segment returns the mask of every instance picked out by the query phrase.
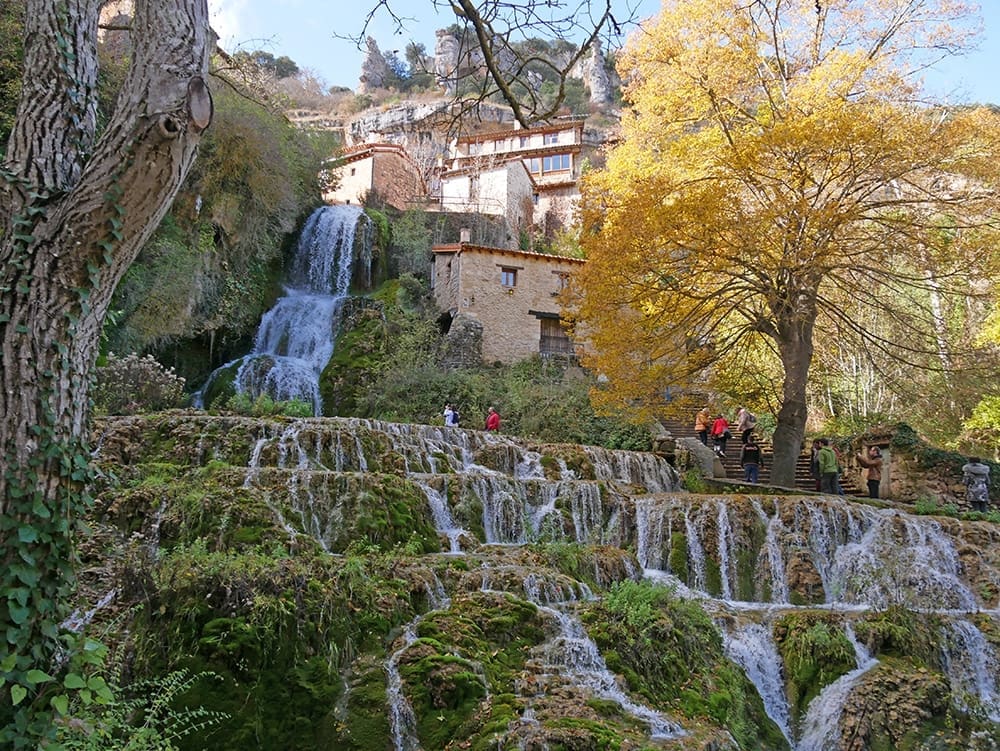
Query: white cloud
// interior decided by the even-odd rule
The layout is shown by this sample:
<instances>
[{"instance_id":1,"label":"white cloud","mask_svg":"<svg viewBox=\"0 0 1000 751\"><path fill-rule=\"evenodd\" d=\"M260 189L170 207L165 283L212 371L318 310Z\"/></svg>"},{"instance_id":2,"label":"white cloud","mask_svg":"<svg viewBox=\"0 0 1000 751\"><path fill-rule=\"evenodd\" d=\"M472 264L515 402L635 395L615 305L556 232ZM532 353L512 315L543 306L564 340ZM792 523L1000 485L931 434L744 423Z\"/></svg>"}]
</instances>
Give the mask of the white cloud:
<instances>
[{"instance_id":1,"label":"white cloud","mask_svg":"<svg viewBox=\"0 0 1000 751\"><path fill-rule=\"evenodd\" d=\"M248 0L209 0L209 16L212 27L219 36L221 45L225 50L235 47L241 37L245 35L242 21L246 17Z\"/></svg>"}]
</instances>

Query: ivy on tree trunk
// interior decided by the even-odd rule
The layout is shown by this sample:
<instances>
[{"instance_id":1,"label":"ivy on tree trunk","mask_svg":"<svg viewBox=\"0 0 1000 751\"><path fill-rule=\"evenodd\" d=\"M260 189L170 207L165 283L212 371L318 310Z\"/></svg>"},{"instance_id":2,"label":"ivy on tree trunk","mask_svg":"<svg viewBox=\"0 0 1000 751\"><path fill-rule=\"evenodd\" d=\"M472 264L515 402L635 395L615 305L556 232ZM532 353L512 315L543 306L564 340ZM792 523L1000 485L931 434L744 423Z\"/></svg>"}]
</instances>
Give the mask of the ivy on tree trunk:
<instances>
[{"instance_id":1,"label":"ivy on tree trunk","mask_svg":"<svg viewBox=\"0 0 1000 751\"><path fill-rule=\"evenodd\" d=\"M24 35L24 72L20 102L0 173L0 457L0 624L6 639L0 671L0 707L13 707L0 738L26 748L45 736L60 705L46 691L67 596L73 582L74 537L86 503L88 390L103 321L116 285L168 209L196 155L201 134L211 121L211 100L205 81L214 44L205 0L136 0L131 31L131 65L107 125L97 133L98 23L101 0L27 1Z\"/></svg>"}]
</instances>

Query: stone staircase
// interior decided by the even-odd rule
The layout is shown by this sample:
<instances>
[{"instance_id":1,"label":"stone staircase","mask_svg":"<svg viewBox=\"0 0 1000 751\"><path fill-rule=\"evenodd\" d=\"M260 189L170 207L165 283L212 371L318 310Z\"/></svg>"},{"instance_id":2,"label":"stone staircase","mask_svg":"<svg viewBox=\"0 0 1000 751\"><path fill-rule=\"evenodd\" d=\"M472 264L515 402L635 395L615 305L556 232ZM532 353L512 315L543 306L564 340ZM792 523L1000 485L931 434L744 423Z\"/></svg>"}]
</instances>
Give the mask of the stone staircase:
<instances>
[{"instance_id":1,"label":"stone staircase","mask_svg":"<svg viewBox=\"0 0 1000 751\"><path fill-rule=\"evenodd\" d=\"M726 457L721 459L727 478L741 480L744 474L739 459L741 446L739 433L731 428L733 436L727 443ZM797 461L795 476L795 488L808 491L816 491L815 481L810 472L811 452L807 447L800 455ZM661 419L660 424L676 438L684 437L698 439L694 429L693 412L691 419L687 421L672 419ZM771 441L758 436L757 443L762 450L763 464L759 472L759 484L769 484L771 480L771 468L773 464L773 447ZM841 476L841 483L846 495L864 495L849 477ZM713 445L709 438L709 448Z\"/></svg>"}]
</instances>

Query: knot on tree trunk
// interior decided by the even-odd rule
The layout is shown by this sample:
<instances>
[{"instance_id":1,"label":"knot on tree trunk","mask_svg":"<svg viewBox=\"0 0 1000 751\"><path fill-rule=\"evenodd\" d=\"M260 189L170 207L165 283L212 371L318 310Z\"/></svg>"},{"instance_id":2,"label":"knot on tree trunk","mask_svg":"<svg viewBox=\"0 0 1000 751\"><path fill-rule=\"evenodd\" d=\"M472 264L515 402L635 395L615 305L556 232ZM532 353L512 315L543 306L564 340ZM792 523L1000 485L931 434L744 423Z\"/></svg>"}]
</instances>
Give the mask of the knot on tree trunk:
<instances>
[{"instance_id":1,"label":"knot on tree trunk","mask_svg":"<svg viewBox=\"0 0 1000 751\"><path fill-rule=\"evenodd\" d=\"M188 111L191 123L195 129L199 133L206 129L211 122L214 110L213 102L210 90L201 77L195 76L188 83Z\"/></svg>"},{"instance_id":2,"label":"knot on tree trunk","mask_svg":"<svg viewBox=\"0 0 1000 751\"><path fill-rule=\"evenodd\" d=\"M186 106L187 110L187 124L180 113L161 113L157 120L157 129L164 139L171 140L177 138L188 126L195 134L199 134L210 125L214 112L214 106L210 90L201 77L195 76L189 82L187 88Z\"/></svg>"},{"instance_id":3,"label":"knot on tree trunk","mask_svg":"<svg viewBox=\"0 0 1000 751\"><path fill-rule=\"evenodd\" d=\"M157 123L158 130L163 137L168 140L176 138L181 133L181 124L175 116L163 114L159 117Z\"/></svg>"}]
</instances>

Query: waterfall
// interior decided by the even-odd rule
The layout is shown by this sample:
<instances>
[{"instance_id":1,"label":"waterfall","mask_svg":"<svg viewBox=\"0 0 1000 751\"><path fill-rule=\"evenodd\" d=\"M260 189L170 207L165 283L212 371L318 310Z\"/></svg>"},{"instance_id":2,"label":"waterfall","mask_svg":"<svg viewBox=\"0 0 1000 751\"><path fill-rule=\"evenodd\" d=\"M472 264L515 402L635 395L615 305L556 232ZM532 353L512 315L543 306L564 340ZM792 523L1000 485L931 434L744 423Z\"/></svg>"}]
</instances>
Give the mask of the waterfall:
<instances>
[{"instance_id":1,"label":"waterfall","mask_svg":"<svg viewBox=\"0 0 1000 751\"><path fill-rule=\"evenodd\" d=\"M561 676L568 679L574 690L583 689L596 696L616 703L624 712L646 724L653 739L676 738L686 734L681 727L650 707L640 704L627 695L618 684L618 678L607 667L595 642L590 638L581 622L561 607L577 600L575 590L566 591L560 583L529 574L521 584L526 597L536 605L540 611L551 617L557 626L557 635L537 648L542 657L544 672L551 680ZM484 572L484 590L488 580ZM591 597L588 589L582 594Z\"/></svg>"},{"instance_id":2,"label":"waterfall","mask_svg":"<svg viewBox=\"0 0 1000 751\"><path fill-rule=\"evenodd\" d=\"M656 736L677 732L677 726L624 691L576 616L573 603L591 596L576 577L593 554L594 581L601 585L642 574L721 618L725 652L758 689L765 710L795 751L837 748L844 706L875 662L853 636L850 623L897 603L944 626L938 634L940 660L928 660L926 671L939 671L950 682L953 710L1000 723L1000 662L995 643L996 597L992 586L1000 580L995 554L1000 533L985 522L968 523L903 513L902 507L879 508L841 499L750 495L697 495L679 491L676 473L664 459L651 454L565 446L525 445L510 436L469 429L400 424L357 418L258 419L163 415L155 422L159 444L169 443L193 467L245 457L244 493L270 507L292 542L311 534L329 553L343 553L356 539L343 498L362 498L388 474L410 499L425 531L431 521L440 536L437 551L468 557L434 562L454 591L501 591L534 604L546 615L547 637L535 645L525 671L540 679L518 697L525 705L517 727L545 736L535 717L547 718L545 697L561 693L612 700ZM822 687L803 715L786 700L778 642L778 624L799 611L845 630L855 649L855 669ZM415 618L383 657L396 750L416 750L412 712L408 712L398 668L421 623ZM544 556L566 552L514 548L539 541L617 548L564 559L575 573L532 573ZM101 452L123 451L131 462L142 463L144 444L135 440L136 417L120 421L126 437L101 436ZM439 583L427 591L431 610L447 608L447 594ZM487 567L486 558L504 562L504 566Z\"/></svg>"},{"instance_id":3,"label":"waterfall","mask_svg":"<svg viewBox=\"0 0 1000 751\"><path fill-rule=\"evenodd\" d=\"M693 577L693 587L703 591L707 591L706 576L706 558L700 537L700 527L694 523L691 514L691 509L689 505L685 510L684 521L688 547L688 567Z\"/></svg>"},{"instance_id":4,"label":"waterfall","mask_svg":"<svg viewBox=\"0 0 1000 751\"><path fill-rule=\"evenodd\" d=\"M776 504L774 516L768 517L758 499L751 499L759 520L766 526L765 546L763 552L769 573L769 587L772 602L785 603L789 601L789 590L781 547L780 538L784 526L779 515L779 509Z\"/></svg>"},{"instance_id":5,"label":"waterfall","mask_svg":"<svg viewBox=\"0 0 1000 751\"><path fill-rule=\"evenodd\" d=\"M417 751L421 748L416 731L416 720L412 707L403 692L402 678L399 669L399 663L406 650L417 641L416 627L431 612L449 609L451 603L439 578L434 574L432 582L424 582L430 609L412 620L404 628L402 636L402 645L389 656L385 663L386 683L386 696L394 751Z\"/></svg>"},{"instance_id":6,"label":"waterfall","mask_svg":"<svg viewBox=\"0 0 1000 751\"><path fill-rule=\"evenodd\" d=\"M970 699L974 699L991 721L1000 723L1000 659L981 631L970 621L959 619L949 623L943 645L943 660L945 671L948 676L956 703L967 711L974 708L970 705Z\"/></svg>"},{"instance_id":7,"label":"waterfall","mask_svg":"<svg viewBox=\"0 0 1000 751\"><path fill-rule=\"evenodd\" d=\"M454 554L461 553L460 537L468 532L457 526L448 508L447 493L447 484L442 492L433 487L425 480L416 480L418 484L424 492L428 500L437 531L446 535L449 540L450 552Z\"/></svg>"},{"instance_id":8,"label":"waterfall","mask_svg":"<svg viewBox=\"0 0 1000 751\"><path fill-rule=\"evenodd\" d=\"M717 525L719 562L722 594L722 600L733 600L732 588L730 584L732 571L730 561L730 550L732 546L732 539L733 535L730 524L727 504L721 498L718 502Z\"/></svg>"},{"instance_id":9,"label":"waterfall","mask_svg":"<svg viewBox=\"0 0 1000 751\"><path fill-rule=\"evenodd\" d=\"M765 712L775 723L794 749L794 743L790 727L790 710L785 690L781 659L773 639L770 627L760 623L748 623L732 630L722 629L726 655L742 668L757 689L764 703Z\"/></svg>"},{"instance_id":10,"label":"waterfall","mask_svg":"<svg viewBox=\"0 0 1000 751\"><path fill-rule=\"evenodd\" d=\"M557 622L558 635L544 647L544 657L550 671L565 674L575 686L582 686L595 695L618 704L626 713L646 723L653 738L675 738L684 734L682 728L651 708L633 701L619 686L616 676L609 671L596 645L588 635L579 621L564 611L546 605L538 604L540 610L550 615Z\"/></svg>"},{"instance_id":11,"label":"waterfall","mask_svg":"<svg viewBox=\"0 0 1000 751\"><path fill-rule=\"evenodd\" d=\"M845 632L854 647L857 667L828 685L810 702L803 725L803 732L798 744L794 747L796 751L826 751L837 747L837 742L840 736L839 725L846 700L859 679L878 662L870 656L865 648L857 640L851 627L848 622L845 626Z\"/></svg>"},{"instance_id":12,"label":"waterfall","mask_svg":"<svg viewBox=\"0 0 1000 751\"><path fill-rule=\"evenodd\" d=\"M662 504L653 503L650 499L639 499L636 503L635 517L636 533L636 555L640 565L646 570L666 570L664 565L662 544L664 523L666 511Z\"/></svg>"},{"instance_id":13,"label":"waterfall","mask_svg":"<svg viewBox=\"0 0 1000 751\"><path fill-rule=\"evenodd\" d=\"M96 603L94 607L82 612L78 609L73 611L60 625L60 628L76 633L80 633L91 622L98 611L108 606L118 596L118 588L112 588Z\"/></svg>"},{"instance_id":14,"label":"waterfall","mask_svg":"<svg viewBox=\"0 0 1000 751\"><path fill-rule=\"evenodd\" d=\"M247 356L223 365L212 374L194 399L196 406L204 407L204 397L221 374L235 372L233 385L237 393L246 394L253 398L265 393L277 401L301 400L311 405L315 415L321 414L322 407L319 389L319 376L333 353L344 303L348 295L355 263L355 246L359 227L363 233L361 240L361 262L370 265L372 233L371 222L360 207L351 205L321 207L312 214L303 227L290 266L284 288L285 293L261 319L251 352Z\"/></svg>"},{"instance_id":15,"label":"waterfall","mask_svg":"<svg viewBox=\"0 0 1000 751\"><path fill-rule=\"evenodd\" d=\"M394 751L417 751L420 747L416 734L416 721L412 707L403 693L401 676L398 668L399 662L405 652L417 639L415 629L420 617L406 625L404 629L402 646L391 654L385 665L387 680L386 692Z\"/></svg>"}]
</instances>

